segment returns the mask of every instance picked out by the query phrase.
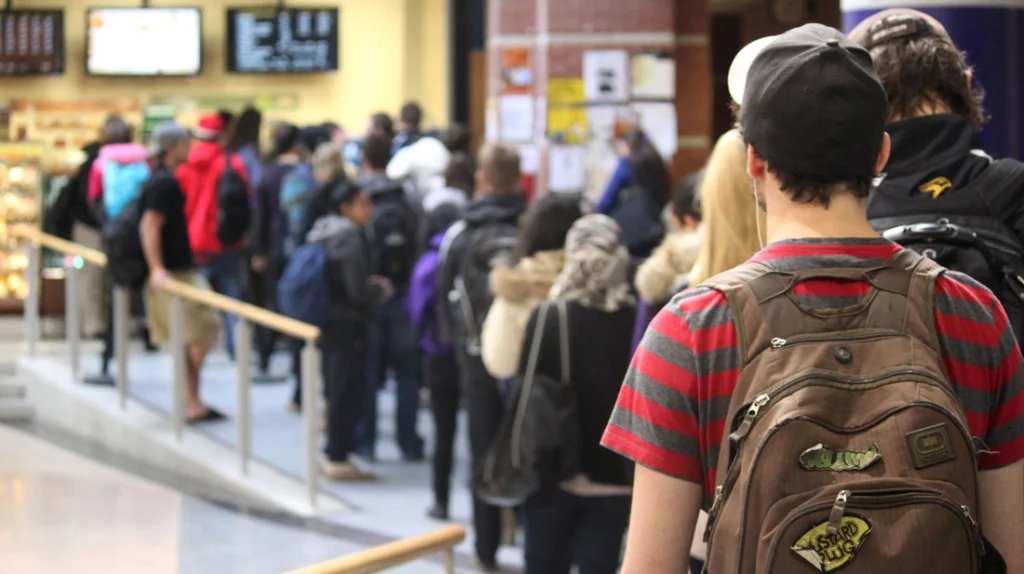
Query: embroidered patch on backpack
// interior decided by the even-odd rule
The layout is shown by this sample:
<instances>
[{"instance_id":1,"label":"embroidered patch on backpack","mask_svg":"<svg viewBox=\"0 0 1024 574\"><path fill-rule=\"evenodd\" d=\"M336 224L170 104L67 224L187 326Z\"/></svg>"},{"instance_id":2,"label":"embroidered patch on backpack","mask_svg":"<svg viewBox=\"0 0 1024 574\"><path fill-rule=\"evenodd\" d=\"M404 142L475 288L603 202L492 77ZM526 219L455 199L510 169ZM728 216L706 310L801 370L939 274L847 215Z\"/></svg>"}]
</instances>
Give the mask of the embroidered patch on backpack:
<instances>
[{"instance_id":1,"label":"embroidered patch on backpack","mask_svg":"<svg viewBox=\"0 0 1024 574\"><path fill-rule=\"evenodd\" d=\"M847 514L842 518L840 528L833 534L827 534L829 519L816 524L803 534L791 548L794 552L822 573L835 572L852 561L872 530L866 519L852 514Z\"/></svg>"},{"instance_id":2,"label":"embroidered patch on backpack","mask_svg":"<svg viewBox=\"0 0 1024 574\"><path fill-rule=\"evenodd\" d=\"M945 422L940 424L914 431L906 435L907 442L913 459L914 465L917 470L937 465L955 459L955 452L950 438L949 429Z\"/></svg>"},{"instance_id":3,"label":"embroidered patch on backpack","mask_svg":"<svg viewBox=\"0 0 1024 574\"><path fill-rule=\"evenodd\" d=\"M882 458L878 444L873 444L867 451L839 450L833 450L820 443L802 452L799 459L801 465L805 470L816 471L862 471L876 463Z\"/></svg>"},{"instance_id":4,"label":"embroidered patch on backpack","mask_svg":"<svg viewBox=\"0 0 1024 574\"><path fill-rule=\"evenodd\" d=\"M940 176L933 179L919 186L919 191L923 194L931 194L933 199L937 199L939 197L946 191L952 187L952 183L948 178Z\"/></svg>"}]
</instances>

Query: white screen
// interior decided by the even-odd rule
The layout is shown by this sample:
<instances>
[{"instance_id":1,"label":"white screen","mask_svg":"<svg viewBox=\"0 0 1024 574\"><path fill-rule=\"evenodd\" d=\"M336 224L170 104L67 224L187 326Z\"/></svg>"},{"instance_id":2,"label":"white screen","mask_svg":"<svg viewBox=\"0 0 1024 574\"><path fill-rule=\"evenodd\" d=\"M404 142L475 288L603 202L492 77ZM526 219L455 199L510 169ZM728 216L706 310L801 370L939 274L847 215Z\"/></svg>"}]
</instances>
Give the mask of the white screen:
<instances>
[{"instance_id":1,"label":"white screen","mask_svg":"<svg viewBox=\"0 0 1024 574\"><path fill-rule=\"evenodd\" d=\"M87 73L97 75L195 75L201 70L201 37L200 15L198 9L94 9L89 12L88 33L88 52Z\"/></svg>"}]
</instances>

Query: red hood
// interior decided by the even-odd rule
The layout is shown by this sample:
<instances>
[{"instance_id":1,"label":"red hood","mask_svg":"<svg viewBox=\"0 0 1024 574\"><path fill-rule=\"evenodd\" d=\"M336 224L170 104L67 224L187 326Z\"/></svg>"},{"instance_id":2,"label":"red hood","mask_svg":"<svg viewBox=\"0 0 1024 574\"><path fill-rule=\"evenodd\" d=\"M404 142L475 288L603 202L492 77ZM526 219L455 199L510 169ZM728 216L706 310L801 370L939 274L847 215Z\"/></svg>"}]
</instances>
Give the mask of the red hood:
<instances>
[{"instance_id":1,"label":"red hood","mask_svg":"<svg viewBox=\"0 0 1024 574\"><path fill-rule=\"evenodd\" d=\"M211 166L213 162L224 154L223 148L219 144L212 142L200 142L192 146L186 163L200 170L203 170Z\"/></svg>"}]
</instances>

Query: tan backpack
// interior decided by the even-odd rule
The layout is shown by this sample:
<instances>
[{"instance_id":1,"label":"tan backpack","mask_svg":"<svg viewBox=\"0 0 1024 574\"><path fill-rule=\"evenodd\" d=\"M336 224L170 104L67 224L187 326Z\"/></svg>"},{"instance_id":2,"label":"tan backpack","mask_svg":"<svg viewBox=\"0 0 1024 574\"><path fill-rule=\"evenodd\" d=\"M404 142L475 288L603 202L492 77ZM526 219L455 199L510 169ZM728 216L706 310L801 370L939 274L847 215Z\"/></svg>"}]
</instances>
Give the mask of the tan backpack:
<instances>
[{"instance_id":1,"label":"tan backpack","mask_svg":"<svg viewBox=\"0 0 1024 574\"><path fill-rule=\"evenodd\" d=\"M787 274L751 262L710 280L707 285L725 294L734 316L744 365L730 403L730 414L718 459L718 481L705 539L709 541L707 572L714 574L797 574L803 572L889 574L973 574L979 572L985 546L978 523L979 499L975 449L958 396L944 373L933 316L934 283L944 268L906 249L875 269L816 269ZM814 309L802 305L791 289L808 278L868 282L871 290L857 305L841 309Z\"/></svg>"}]
</instances>

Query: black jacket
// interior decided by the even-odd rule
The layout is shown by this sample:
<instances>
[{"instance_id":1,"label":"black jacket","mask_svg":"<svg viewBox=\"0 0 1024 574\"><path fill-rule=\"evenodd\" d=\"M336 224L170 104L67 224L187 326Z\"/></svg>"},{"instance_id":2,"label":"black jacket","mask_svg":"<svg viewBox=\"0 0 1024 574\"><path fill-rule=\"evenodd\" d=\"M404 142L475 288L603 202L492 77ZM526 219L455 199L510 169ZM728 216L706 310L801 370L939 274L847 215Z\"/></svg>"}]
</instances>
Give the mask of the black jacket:
<instances>
[{"instance_id":1,"label":"black jacket","mask_svg":"<svg viewBox=\"0 0 1024 574\"><path fill-rule=\"evenodd\" d=\"M581 469L592 481L612 485L627 486L632 484L632 464L625 458L601 446L601 439L617 401L620 389L630 364L632 352L632 333L637 311L630 306L611 313L568 302L567 309L571 381L576 390L580 428L580 455ZM545 321L540 350L537 372L556 380L561 378L561 349L560 328L556 308L552 306ZM525 375L533 337L541 308L533 312L528 323L518 371L520 375Z\"/></svg>"},{"instance_id":2,"label":"black jacket","mask_svg":"<svg viewBox=\"0 0 1024 574\"><path fill-rule=\"evenodd\" d=\"M372 244L368 239L365 232L348 219L339 215L329 215L317 220L307 237L307 243L324 245L328 259L328 281L335 318L362 321L368 320L374 307L381 299L381 290L369 282L370 276L374 273L375 257Z\"/></svg>"},{"instance_id":3,"label":"black jacket","mask_svg":"<svg viewBox=\"0 0 1024 574\"><path fill-rule=\"evenodd\" d=\"M251 237L251 247L254 254L278 258L283 253L284 228L284 218L280 209L280 196L282 183L285 177L295 168L297 164L288 164L275 161L267 164L263 167L262 177L256 191L256 206Z\"/></svg>"},{"instance_id":4,"label":"black jacket","mask_svg":"<svg viewBox=\"0 0 1024 574\"><path fill-rule=\"evenodd\" d=\"M99 224L88 204L87 198L90 175L94 163L98 157L101 146L97 141L85 146L82 150L86 155L86 159L79 167L74 174L60 191L54 202L48 210L44 222L44 230L48 233L56 235L67 239L71 238L73 223L78 222L98 230Z\"/></svg>"}]
</instances>

